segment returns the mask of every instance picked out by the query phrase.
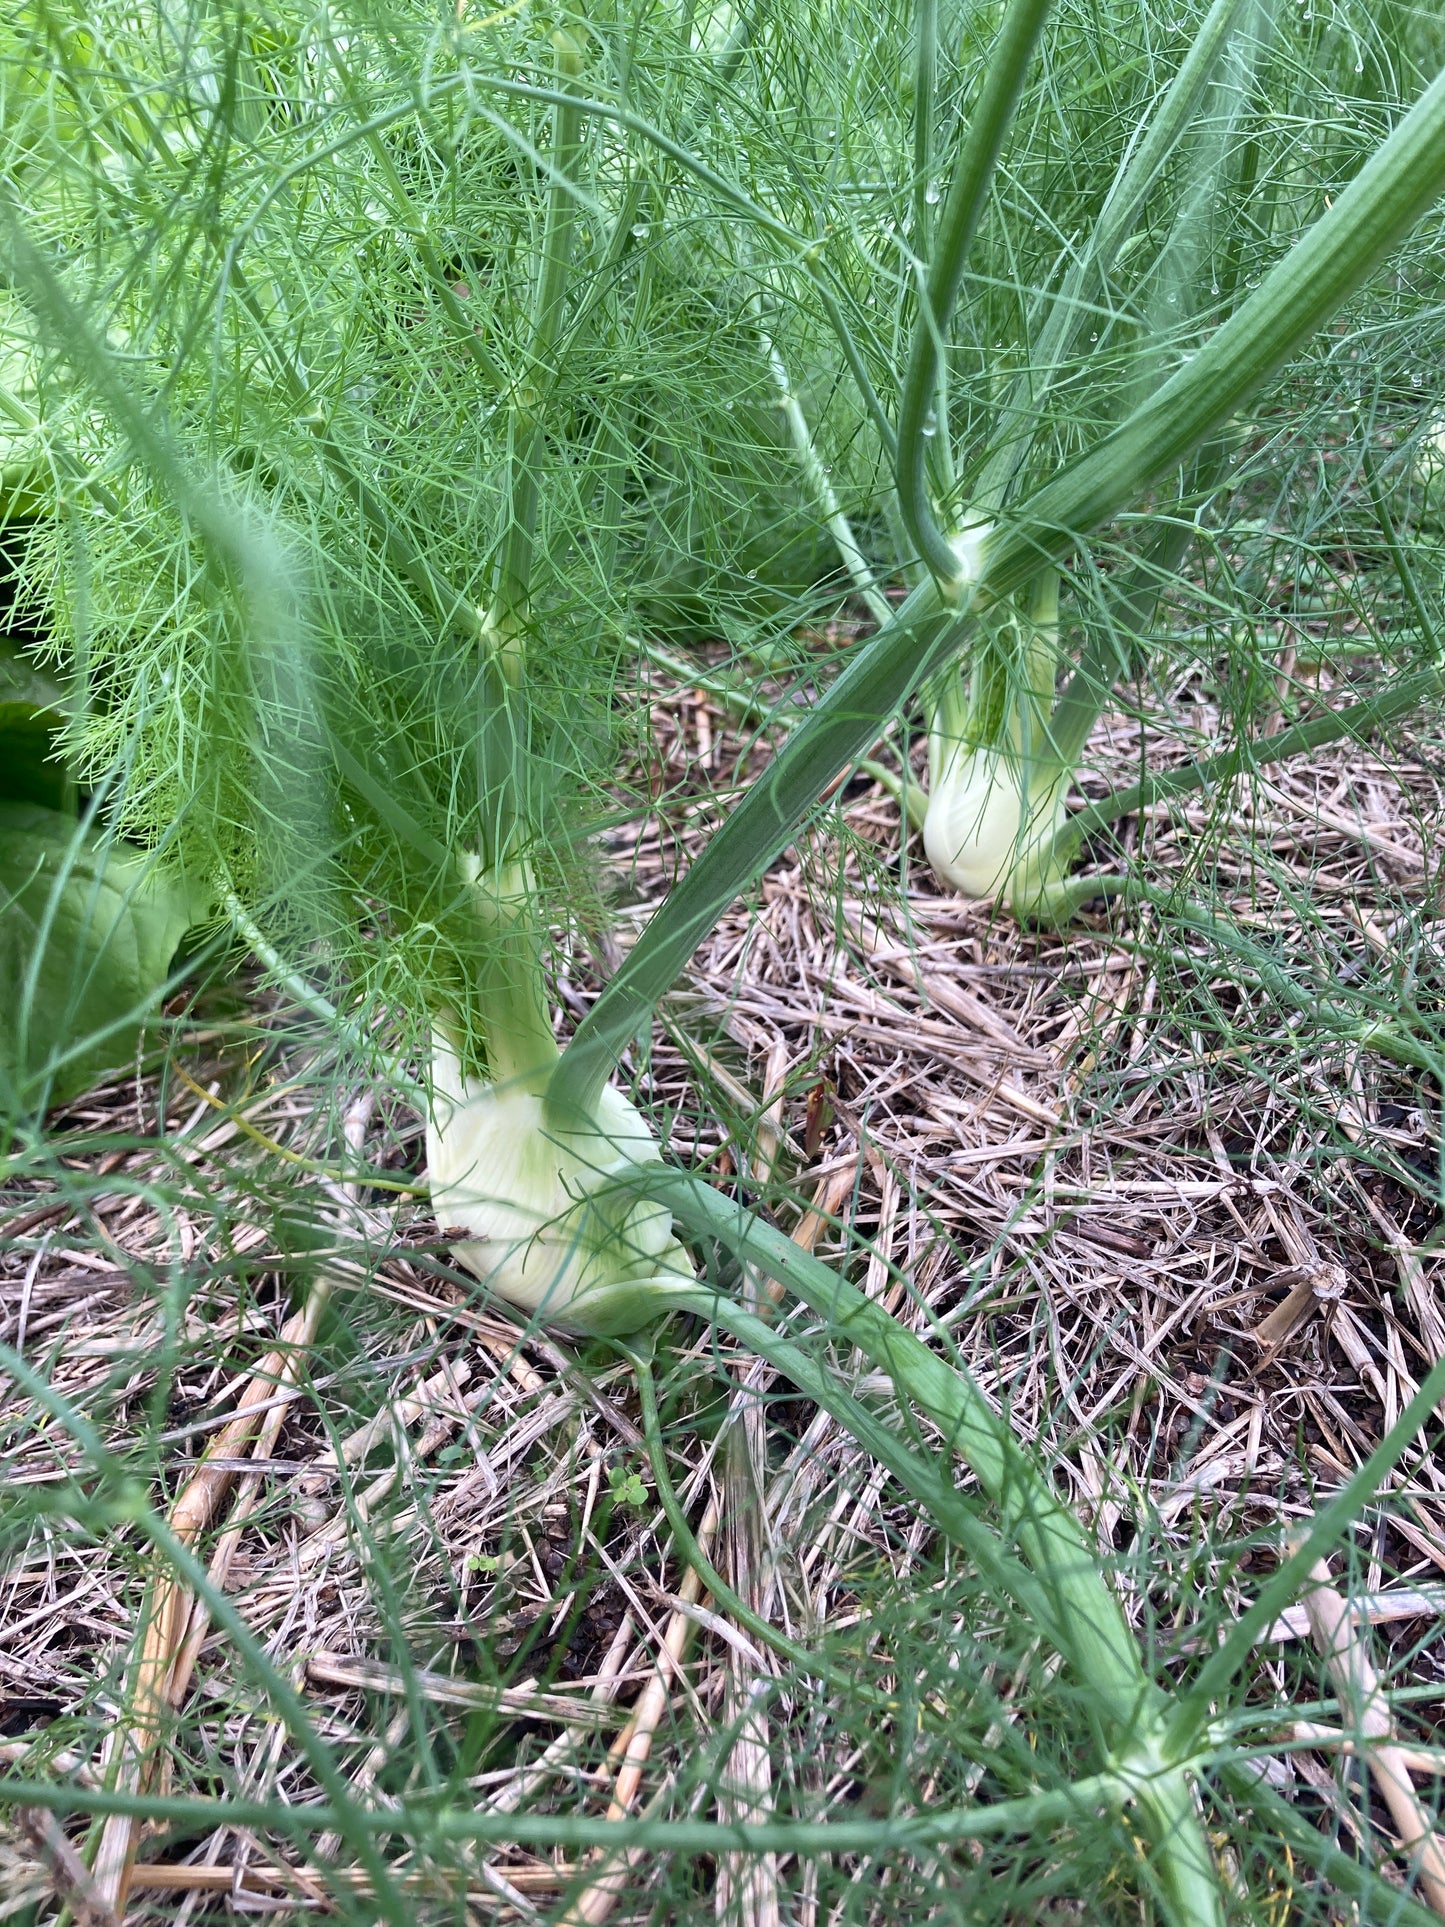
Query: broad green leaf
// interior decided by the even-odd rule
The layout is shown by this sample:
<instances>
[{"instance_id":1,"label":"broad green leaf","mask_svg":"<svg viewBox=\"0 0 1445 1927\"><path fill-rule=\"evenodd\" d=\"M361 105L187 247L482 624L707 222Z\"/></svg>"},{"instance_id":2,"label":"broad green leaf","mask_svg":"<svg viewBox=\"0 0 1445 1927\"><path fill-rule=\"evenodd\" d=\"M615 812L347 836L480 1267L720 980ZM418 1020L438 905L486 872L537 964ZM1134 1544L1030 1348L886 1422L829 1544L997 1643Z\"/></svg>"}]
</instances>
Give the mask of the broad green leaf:
<instances>
[{"instance_id":1,"label":"broad green leaf","mask_svg":"<svg viewBox=\"0 0 1445 1927\"><path fill-rule=\"evenodd\" d=\"M55 738L63 719L63 695L58 685L21 655L7 651L0 642L0 799L34 803L59 811L71 805L73 789L63 764L53 759Z\"/></svg>"},{"instance_id":2,"label":"broad green leaf","mask_svg":"<svg viewBox=\"0 0 1445 1927\"><path fill-rule=\"evenodd\" d=\"M65 814L28 802L0 801L0 1102L11 1108L61 1101L128 1060L165 979L178 944L200 909L193 896L140 852L97 837Z\"/></svg>"}]
</instances>

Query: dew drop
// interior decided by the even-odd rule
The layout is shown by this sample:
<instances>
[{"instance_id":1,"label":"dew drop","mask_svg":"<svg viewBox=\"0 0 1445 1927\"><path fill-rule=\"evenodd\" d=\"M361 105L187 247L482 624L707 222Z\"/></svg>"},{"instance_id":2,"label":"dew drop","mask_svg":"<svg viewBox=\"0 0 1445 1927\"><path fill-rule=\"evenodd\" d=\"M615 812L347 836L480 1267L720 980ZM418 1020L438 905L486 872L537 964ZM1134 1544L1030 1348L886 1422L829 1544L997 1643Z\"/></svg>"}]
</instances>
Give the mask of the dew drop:
<instances>
[{"instance_id":1,"label":"dew drop","mask_svg":"<svg viewBox=\"0 0 1445 1927\"><path fill-rule=\"evenodd\" d=\"M930 206L937 206L942 198L939 184L931 181L925 189L924 198L925 203Z\"/></svg>"},{"instance_id":2,"label":"dew drop","mask_svg":"<svg viewBox=\"0 0 1445 1927\"><path fill-rule=\"evenodd\" d=\"M633 238L641 240L646 238L649 231L647 223L634 223L630 230Z\"/></svg>"},{"instance_id":3,"label":"dew drop","mask_svg":"<svg viewBox=\"0 0 1445 1927\"><path fill-rule=\"evenodd\" d=\"M926 438L930 439L937 435L938 425L936 414L930 410L925 416L920 426L920 432Z\"/></svg>"}]
</instances>

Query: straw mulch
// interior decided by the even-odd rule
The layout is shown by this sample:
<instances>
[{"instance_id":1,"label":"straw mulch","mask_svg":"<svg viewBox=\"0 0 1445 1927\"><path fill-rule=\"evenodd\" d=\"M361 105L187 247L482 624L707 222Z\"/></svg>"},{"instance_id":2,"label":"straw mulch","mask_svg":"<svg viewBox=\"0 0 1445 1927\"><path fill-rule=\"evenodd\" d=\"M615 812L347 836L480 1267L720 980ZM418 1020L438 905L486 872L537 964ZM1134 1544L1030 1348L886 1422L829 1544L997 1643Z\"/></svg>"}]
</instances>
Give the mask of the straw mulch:
<instances>
[{"instance_id":1,"label":"straw mulch","mask_svg":"<svg viewBox=\"0 0 1445 1927\"><path fill-rule=\"evenodd\" d=\"M870 1246L853 1275L921 1329L940 1319L980 1382L1053 1459L1071 1499L1120 1556L1120 1583L1142 1626L1152 1610L1129 1556L1147 1511L1152 1560L1285 1530L1336 1490L1388 1428L1445 1344L1434 1175L1440 1128L1435 1087L1273 1003L1203 942L1165 936L1154 913L1095 909L1063 939L936 893L914 838L899 898L897 805L858 779L707 942L630 1072L681 1161L768 1198L780 1222L826 1256L841 1249L840 1220ZM195 1544L362 1790L405 1787L392 1762L410 1722L401 1654L439 1722L505 1711L508 1756L491 1744L470 1779L479 1806L639 1811L774 1663L718 1626L650 1497L626 1371L578 1372L571 1344L525 1333L448 1271L423 1199L346 1190L266 1149L343 1165L348 1130L368 1166L420 1172L420 1122L393 1099L336 1089L298 1014L258 991L240 1011L202 1012L179 1029L173 1073L120 1077L57 1120L89 1199L74 1207L52 1177L5 1193L0 1332L120 1455L154 1468L155 1502L174 1506L211 1450ZM24 1772L306 1800L312 1774L245 1678L229 1637L179 1601L165 1657L178 1727L161 1695L138 1717L136 1674L153 1568L127 1533L83 1534L56 1521L7 1546L0 1610L0 1758ZM1291 969L1314 960L1337 986L1377 977L1410 933L1398 994L1424 1002L1442 983L1426 896L1444 814L1439 770L1406 742L1385 754L1345 745L1244 790L1159 810L1127 831L1131 858L1157 880L1199 877ZM730 1359L740 1453L677 1434L673 1465L692 1518L735 1583L796 1636L850 1623L860 1562L905 1576L921 1530L833 1424L785 1403L770 1445L757 1373ZM58 1891L93 1920L312 1905L321 1890L285 1842L226 1827L163 1854L135 1833L90 1872L55 1825L33 1816L1 1841L0 1886ZM651 702L656 816L609 839L619 914L605 944L570 940L558 1021L571 1026L676 868L766 755L695 691L657 685ZM1411 1456L1386 1520L1355 1535L1354 1627L1390 1683L1445 1690L1433 1634L1445 1605L1445 1468ZM505 1849L473 1857L471 1905L506 1919L574 1897L572 1919L647 1917L648 1873ZM1273 1757L1271 1779L1349 1831L1398 1825L1326 1741ZM4 1403L5 1488L53 1485L80 1456L57 1423L11 1390ZM807 1874L770 1863L718 1867L705 1911L766 1923ZM769 1785L805 1740L762 1719L739 1726L733 1811L767 1810ZM1138 770L1138 724L1121 712L1100 725L1085 789L1094 796ZM830 1805L849 1798L850 1749L820 1721L807 1740ZM332 1296L301 1357L275 1344L318 1274ZM1300 1611L1259 1652L1258 1698L1282 1687L1289 1644L1312 1635ZM1247 1596L1261 1555L1220 1564L1211 1609L1227 1618ZM1441 1707L1427 1692L1407 1709L1415 1772ZM1151 765L1185 754L1163 714L1150 729ZM280 1028L291 1038L254 1082L247 1061ZM155 1356L168 1345L178 1359L157 1409ZM1188 1619L1148 1634L1189 1651ZM297 1218L329 1224L308 1253ZM509 1676L505 1705L475 1680ZM1247 810L1257 860L1232 831ZM756 1506L739 1526L743 1474Z\"/></svg>"}]
</instances>

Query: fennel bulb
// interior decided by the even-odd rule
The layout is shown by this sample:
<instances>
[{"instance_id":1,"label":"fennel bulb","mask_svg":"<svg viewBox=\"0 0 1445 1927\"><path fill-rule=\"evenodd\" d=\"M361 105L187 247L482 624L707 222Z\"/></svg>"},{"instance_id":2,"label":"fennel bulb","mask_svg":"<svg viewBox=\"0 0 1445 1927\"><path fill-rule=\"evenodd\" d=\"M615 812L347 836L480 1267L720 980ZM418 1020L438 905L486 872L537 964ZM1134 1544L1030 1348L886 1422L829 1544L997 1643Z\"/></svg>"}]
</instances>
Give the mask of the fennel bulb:
<instances>
[{"instance_id":1,"label":"fennel bulb","mask_svg":"<svg viewBox=\"0 0 1445 1927\"><path fill-rule=\"evenodd\" d=\"M929 786L923 833L929 864L940 881L971 898L1002 896L1016 912L1035 909L1061 872L1054 841L1063 823L1073 761L1055 738L1052 725L1058 646L1058 574L1046 568L1037 581L1027 611L1016 606L990 622L966 691L955 672L946 672L930 703Z\"/></svg>"},{"instance_id":2,"label":"fennel bulb","mask_svg":"<svg viewBox=\"0 0 1445 1927\"><path fill-rule=\"evenodd\" d=\"M508 1302L547 1321L597 1333L634 1331L655 1316L650 1293L695 1282L695 1275L672 1231L671 1211L610 1184L616 1173L638 1162L661 1162L661 1151L637 1108L611 1085L603 1088L591 1126L563 1135L545 1115L543 1094L532 1080L493 1084L469 1080L447 1038L438 1031L433 1039L433 1097L427 1130L428 1171L435 1214L445 1233L455 1227L466 1235L452 1247L456 1259Z\"/></svg>"},{"instance_id":3,"label":"fennel bulb","mask_svg":"<svg viewBox=\"0 0 1445 1927\"><path fill-rule=\"evenodd\" d=\"M1051 856L1055 837L1064 820L1069 771L1036 771L1011 750L952 741L938 760L927 803L923 833L926 856L936 876L961 894L976 899L1003 894L1012 908L1029 908L1052 878Z\"/></svg>"}]
</instances>

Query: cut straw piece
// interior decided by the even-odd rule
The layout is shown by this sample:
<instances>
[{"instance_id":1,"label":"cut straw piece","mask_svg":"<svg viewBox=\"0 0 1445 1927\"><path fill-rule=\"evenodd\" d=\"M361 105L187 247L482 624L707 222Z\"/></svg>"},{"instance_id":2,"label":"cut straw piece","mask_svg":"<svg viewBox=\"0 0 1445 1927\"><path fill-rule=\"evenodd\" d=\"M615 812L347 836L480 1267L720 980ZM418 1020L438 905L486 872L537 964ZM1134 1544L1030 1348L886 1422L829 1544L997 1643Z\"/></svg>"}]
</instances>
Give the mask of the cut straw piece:
<instances>
[{"instance_id":1,"label":"cut straw piece","mask_svg":"<svg viewBox=\"0 0 1445 1927\"><path fill-rule=\"evenodd\" d=\"M367 1658L321 1651L309 1655L305 1674L316 1683L397 1696L415 1694L424 1701L461 1708L494 1711L510 1719L556 1722L583 1727L611 1724L605 1706L576 1695L542 1691L533 1687L506 1688L418 1668L404 1670Z\"/></svg>"},{"instance_id":2,"label":"cut straw piece","mask_svg":"<svg viewBox=\"0 0 1445 1927\"><path fill-rule=\"evenodd\" d=\"M614 1743L610 1757L619 1763L606 1817L611 1823L631 1816L654 1738L668 1705L669 1683L678 1671L698 1624L689 1613L678 1609L669 1620L658 1661L630 1719ZM556 1927L598 1927L607 1920L624 1892L632 1868L642 1856L641 1849L603 1856L588 1885L559 1919ZM698 1604L704 1588L698 1574L690 1568L683 1576L677 1595L685 1606ZM698 1539L706 1549L718 1527L720 1512L716 1502L711 1503L699 1529Z\"/></svg>"},{"instance_id":3,"label":"cut straw piece","mask_svg":"<svg viewBox=\"0 0 1445 1927\"><path fill-rule=\"evenodd\" d=\"M324 1267L316 1275L305 1305L287 1321L274 1348L264 1357L240 1396L240 1412L214 1436L199 1466L174 1501L167 1522L174 1537L188 1552L207 1528L236 1478L235 1462L248 1449L264 1409L265 1427L256 1443L256 1457L269 1457L337 1277ZM120 1722L108 1751L108 1783L118 1791L146 1792L155 1779L166 1718L186 1692L207 1621L190 1591L174 1574L157 1568L143 1621L129 1718ZM93 1864L93 1884L98 1901L124 1916L142 1823L127 1814L112 1814L104 1824ZM349 1153L359 1154L375 1103L375 1093L366 1092L348 1108L343 1131ZM240 1533L223 1537L213 1567L223 1583ZM243 1499L241 1526L254 1503L254 1492ZM342 1194L354 1203L354 1186Z\"/></svg>"},{"instance_id":4,"label":"cut straw piece","mask_svg":"<svg viewBox=\"0 0 1445 1927\"><path fill-rule=\"evenodd\" d=\"M535 1762L520 1772L492 1798L488 1810L496 1812L513 1812L554 1773L574 1768L586 1731L582 1725L572 1725L555 1738ZM613 1708L634 1642L634 1624L630 1609L625 1615L601 1664L591 1695L591 1703L599 1708Z\"/></svg>"},{"instance_id":5,"label":"cut straw piece","mask_svg":"<svg viewBox=\"0 0 1445 1927\"><path fill-rule=\"evenodd\" d=\"M756 1613L764 1610L765 1590L761 1576L764 1512L761 1489L767 1463L764 1409L752 1381L767 1369L755 1360L735 1398L736 1412L728 1436L722 1471L724 1510L722 1554L730 1584ZM758 1656L751 1661L731 1643L725 1657L724 1719L737 1735L724 1767L724 1785L718 1793L719 1819L744 1822L766 1820L772 1812L773 1769L769 1720L754 1688L763 1679ZM719 1858L715 1903L718 1925L736 1922L738 1927L781 1927L776 1853L728 1853Z\"/></svg>"},{"instance_id":6,"label":"cut straw piece","mask_svg":"<svg viewBox=\"0 0 1445 1927\"><path fill-rule=\"evenodd\" d=\"M1289 1738L1297 1743L1319 1749L1337 1750L1349 1756L1368 1760L1370 1751L1369 1742L1335 1727L1313 1721L1293 1721L1288 1728ZM1428 1776L1445 1776L1445 1751L1401 1744L1395 1747L1399 1760L1411 1774L1417 1773Z\"/></svg>"},{"instance_id":7,"label":"cut straw piece","mask_svg":"<svg viewBox=\"0 0 1445 1927\"><path fill-rule=\"evenodd\" d=\"M1434 1912L1445 1919L1445 1846L1434 1822L1421 1803L1411 1782L1409 1752L1395 1743L1393 1716L1366 1648L1365 1640L1345 1599L1334 1587L1329 1562L1319 1559L1310 1568L1311 1589L1302 1598L1312 1634L1342 1701L1356 1711L1359 1726L1348 1742L1366 1763L1399 1832L1401 1849L1413 1862L1424 1897Z\"/></svg>"},{"instance_id":8,"label":"cut straw piece","mask_svg":"<svg viewBox=\"0 0 1445 1927\"><path fill-rule=\"evenodd\" d=\"M756 1615L764 1612L766 1588L762 1577L766 1510L767 1442L763 1389L774 1375L761 1359L740 1361L739 1382L730 1401L721 1466L722 1509L721 1552L724 1573L735 1592ZM768 1818L772 1809L773 1769L769 1720L754 1686L768 1676L761 1655L750 1661L739 1644L730 1642L724 1661L724 1718L737 1736L723 1769L725 1786L718 1794L719 1819L748 1822ZM731 1854L719 1858L714 1910L720 1927L781 1927L777 1854ZM777 1035L768 1055L754 1177L763 1186L773 1177L783 1142L782 1099L789 1064L786 1040ZM776 1303L775 1283L754 1267L744 1267L746 1298L752 1309L765 1316Z\"/></svg>"},{"instance_id":9,"label":"cut straw piece","mask_svg":"<svg viewBox=\"0 0 1445 1927\"><path fill-rule=\"evenodd\" d=\"M186 1657L194 1599L189 1590L170 1574L157 1570L142 1626L132 1706L113 1747L111 1784L119 1790L146 1792L153 1778L165 1719L190 1678ZM236 1476L232 1463L245 1452L261 1415L252 1410L233 1420L213 1439L201 1463L173 1503L167 1524L183 1545L191 1548L209 1525ZM294 1396L294 1384L330 1293L325 1273L318 1276L305 1306L285 1324L276 1347L266 1355L241 1396L244 1409L279 1394ZM94 1863L94 1888L106 1904L123 1913L141 1827L131 1816L116 1814L106 1820Z\"/></svg>"},{"instance_id":10,"label":"cut straw piece","mask_svg":"<svg viewBox=\"0 0 1445 1927\"><path fill-rule=\"evenodd\" d=\"M63 1830L57 1817L49 1811L21 1808L16 1815L17 1827L32 1841L50 1870L55 1889L63 1896L79 1927L120 1927L117 1913L99 1894L92 1874Z\"/></svg>"}]
</instances>

